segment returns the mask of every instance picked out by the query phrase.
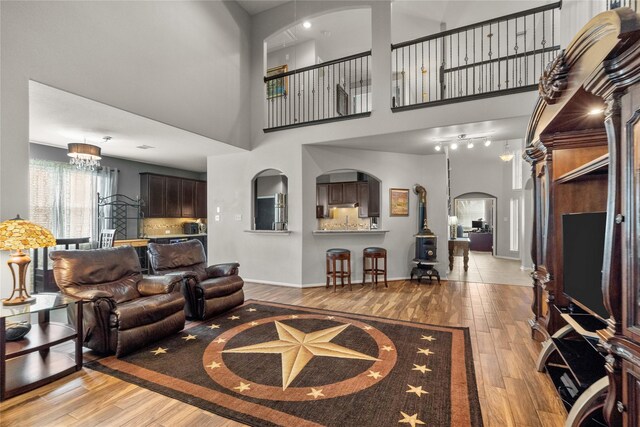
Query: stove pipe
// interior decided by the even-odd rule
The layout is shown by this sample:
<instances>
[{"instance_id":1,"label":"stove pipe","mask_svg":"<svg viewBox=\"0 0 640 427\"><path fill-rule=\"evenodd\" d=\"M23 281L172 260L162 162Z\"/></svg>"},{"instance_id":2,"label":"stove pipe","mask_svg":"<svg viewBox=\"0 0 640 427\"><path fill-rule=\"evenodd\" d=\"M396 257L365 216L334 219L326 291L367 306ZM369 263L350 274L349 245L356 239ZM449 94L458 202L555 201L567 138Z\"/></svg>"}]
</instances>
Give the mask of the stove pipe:
<instances>
[{"instance_id":1,"label":"stove pipe","mask_svg":"<svg viewBox=\"0 0 640 427\"><path fill-rule=\"evenodd\" d=\"M418 223L419 229L418 234L429 235L433 235L433 232L429 229L427 219L427 193L425 188L418 184L414 184L413 189L414 193L418 195Z\"/></svg>"}]
</instances>

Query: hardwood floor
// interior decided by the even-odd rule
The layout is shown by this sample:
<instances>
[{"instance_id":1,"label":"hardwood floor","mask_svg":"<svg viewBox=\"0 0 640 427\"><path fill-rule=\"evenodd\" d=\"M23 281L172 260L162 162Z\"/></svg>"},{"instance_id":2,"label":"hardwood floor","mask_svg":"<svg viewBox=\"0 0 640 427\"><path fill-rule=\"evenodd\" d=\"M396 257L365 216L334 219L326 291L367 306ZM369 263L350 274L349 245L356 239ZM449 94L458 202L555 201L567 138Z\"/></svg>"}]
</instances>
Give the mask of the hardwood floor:
<instances>
[{"instance_id":1,"label":"hardwood floor","mask_svg":"<svg viewBox=\"0 0 640 427\"><path fill-rule=\"evenodd\" d=\"M339 289L336 294L323 288L301 289L249 284L245 288L247 298L342 311L434 324L470 327L475 367L484 422L485 426L563 426L566 413L549 379L535 370L535 361L541 345L531 339L527 320L531 315L531 287L452 282L433 285L401 281L390 283L388 289L379 286L376 290L355 285L353 292ZM58 381L0 404L0 426L95 426L144 425L167 426L191 425L236 426L240 424L87 368Z\"/></svg>"}]
</instances>

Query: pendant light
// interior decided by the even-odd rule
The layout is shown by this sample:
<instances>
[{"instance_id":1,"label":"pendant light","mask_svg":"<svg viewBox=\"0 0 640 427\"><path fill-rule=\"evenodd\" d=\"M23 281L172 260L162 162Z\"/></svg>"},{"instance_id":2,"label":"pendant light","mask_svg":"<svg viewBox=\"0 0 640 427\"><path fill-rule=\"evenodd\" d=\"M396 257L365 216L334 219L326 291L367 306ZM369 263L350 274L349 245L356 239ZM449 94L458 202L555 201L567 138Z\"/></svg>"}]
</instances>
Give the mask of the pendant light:
<instances>
[{"instance_id":1,"label":"pendant light","mask_svg":"<svg viewBox=\"0 0 640 427\"><path fill-rule=\"evenodd\" d=\"M508 142L505 142L504 148L502 153L499 156L502 161L507 162L512 160L514 156L513 152L511 152Z\"/></svg>"}]
</instances>

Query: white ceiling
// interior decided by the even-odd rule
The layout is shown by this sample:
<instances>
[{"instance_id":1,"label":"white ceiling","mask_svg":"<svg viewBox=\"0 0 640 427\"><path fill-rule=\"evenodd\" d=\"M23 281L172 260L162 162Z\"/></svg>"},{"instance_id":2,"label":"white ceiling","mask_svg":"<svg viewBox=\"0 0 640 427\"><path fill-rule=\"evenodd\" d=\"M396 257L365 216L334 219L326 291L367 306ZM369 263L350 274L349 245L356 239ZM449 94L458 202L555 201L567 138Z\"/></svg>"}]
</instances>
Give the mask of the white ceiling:
<instances>
[{"instance_id":1,"label":"white ceiling","mask_svg":"<svg viewBox=\"0 0 640 427\"><path fill-rule=\"evenodd\" d=\"M237 0L237 3L251 15L255 15L269 9L276 7L280 5L288 2L290 0Z\"/></svg>"},{"instance_id":2,"label":"white ceiling","mask_svg":"<svg viewBox=\"0 0 640 427\"><path fill-rule=\"evenodd\" d=\"M468 138L482 138L487 137L494 141L489 148L483 146L482 141L474 140L474 146L471 150L466 148L466 143L460 145L459 149L449 151L451 156L464 155L471 155L479 159L489 158L500 152L503 146L502 141L524 138L530 116L521 116L512 118L426 129L362 137L333 141L329 143L322 143L318 145L377 151L402 153L423 155L438 154L434 147L439 143L446 145L457 140L459 134L466 134Z\"/></svg>"},{"instance_id":3,"label":"white ceiling","mask_svg":"<svg viewBox=\"0 0 640 427\"><path fill-rule=\"evenodd\" d=\"M233 146L107 105L35 82L29 81L29 136L30 142L59 147L66 148L68 143L85 141L101 147L103 155L199 172L206 172L206 156L233 153L243 151ZM144 150L135 147L148 144L154 148ZM111 136L113 140L103 143L103 136Z\"/></svg>"},{"instance_id":4,"label":"white ceiling","mask_svg":"<svg viewBox=\"0 0 640 427\"><path fill-rule=\"evenodd\" d=\"M267 52L270 52L295 45L310 40L316 40L318 50L329 57L321 59L325 61L336 59L331 51L340 50L345 44L350 55L371 49L371 11L368 7L358 9L349 9L328 13L307 19L266 39ZM301 23L308 21L311 25L310 29L305 29Z\"/></svg>"}]
</instances>

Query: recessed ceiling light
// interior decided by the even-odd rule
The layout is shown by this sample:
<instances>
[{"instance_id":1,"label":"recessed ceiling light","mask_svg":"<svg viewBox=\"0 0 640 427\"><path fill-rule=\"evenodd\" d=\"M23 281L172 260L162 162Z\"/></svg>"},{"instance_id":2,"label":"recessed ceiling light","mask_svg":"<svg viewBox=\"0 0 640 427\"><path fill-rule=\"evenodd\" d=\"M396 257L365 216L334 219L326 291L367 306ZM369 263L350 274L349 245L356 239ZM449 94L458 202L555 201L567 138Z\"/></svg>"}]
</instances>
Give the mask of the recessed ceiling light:
<instances>
[{"instance_id":1,"label":"recessed ceiling light","mask_svg":"<svg viewBox=\"0 0 640 427\"><path fill-rule=\"evenodd\" d=\"M144 150L154 148L156 147L150 146L145 144L145 145L136 146L136 148Z\"/></svg>"},{"instance_id":2,"label":"recessed ceiling light","mask_svg":"<svg viewBox=\"0 0 640 427\"><path fill-rule=\"evenodd\" d=\"M456 150L458 148L458 144L454 142L450 145L450 147L452 150Z\"/></svg>"},{"instance_id":3,"label":"recessed ceiling light","mask_svg":"<svg viewBox=\"0 0 640 427\"><path fill-rule=\"evenodd\" d=\"M304 21L303 24L302 24L305 29L307 29L311 28L312 24L308 21Z\"/></svg>"},{"instance_id":4,"label":"recessed ceiling light","mask_svg":"<svg viewBox=\"0 0 640 427\"><path fill-rule=\"evenodd\" d=\"M602 108L596 108L591 110L590 110L588 114L591 115L598 115L603 113L604 111L604 109Z\"/></svg>"},{"instance_id":5,"label":"recessed ceiling light","mask_svg":"<svg viewBox=\"0 0 640 427\"><path fill-rule=\"evenodd\" d=\"M437 151L441 151L441 147L442 148L440 144L438 144L435 146L435 150Z\"/></svg>"},{"instance_id":6,"label":"recessed ceiling light","mask_svg":"<svg viewBox=\"0 0 640 427\"><path fill-rule=\"evenodd\" d=\"M484 144L486 147L490 146L492 141L490 139L486 139L484 143Z\"/></svg>"}]
</instances>

